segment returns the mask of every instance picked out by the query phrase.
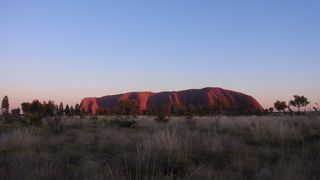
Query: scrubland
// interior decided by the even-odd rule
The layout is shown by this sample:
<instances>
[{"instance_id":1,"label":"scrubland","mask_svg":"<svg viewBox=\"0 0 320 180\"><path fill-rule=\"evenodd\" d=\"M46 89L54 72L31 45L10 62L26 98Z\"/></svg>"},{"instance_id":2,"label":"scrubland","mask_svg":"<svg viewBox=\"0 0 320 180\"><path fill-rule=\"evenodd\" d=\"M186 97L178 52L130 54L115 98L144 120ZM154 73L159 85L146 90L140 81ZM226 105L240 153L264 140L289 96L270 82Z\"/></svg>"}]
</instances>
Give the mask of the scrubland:
<instances>
[{"instance_id":1,"label":"scrubland","mask_svg":"<svg viewBox=\"0 0 320 180\"><path fill-rule=\"evenodd\" d=\"M83 118L77 117L47 118L43 119L43 125L33 126L19 122L8 123L0 119L0 179L33 179L114 179L118 180L125 179L222 179L259 179L263 180L276 179L298 180L303 179L320 179L320 116L252 116L230 117L225 116L209 117L172 117L167 121L156 121L156 117L142 116L134 117L122 116L101 116L95 117L90 116Z\"/></svg>"}]
</instances>

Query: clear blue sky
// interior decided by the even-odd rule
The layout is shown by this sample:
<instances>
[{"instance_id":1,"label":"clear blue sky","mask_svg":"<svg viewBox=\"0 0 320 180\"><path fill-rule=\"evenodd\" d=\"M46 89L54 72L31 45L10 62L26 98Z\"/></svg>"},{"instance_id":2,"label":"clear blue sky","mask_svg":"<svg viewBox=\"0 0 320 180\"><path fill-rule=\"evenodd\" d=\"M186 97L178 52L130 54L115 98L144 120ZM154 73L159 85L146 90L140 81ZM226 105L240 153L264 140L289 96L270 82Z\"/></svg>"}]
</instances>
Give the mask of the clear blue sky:
<instances>
[{"instance_id":1,"label":"clear blue sky","mask_svg":"<svg viewBox=\"0 0 320 180\"><path fill-rule=\"evenodd\" d=\"M320 0L242 0L210 0L206 1L184 0L177 1L171 0L99 1L79 0L0 0L0 98L8 94L12 106L18 106L21 102L36 99L45 100L52 99L57 103L61 101L70 104L79 103L84 96L99 96L137 90L150 91L177 90L212 86L235 90L252 95L265 107L269 107L276 99L288 100L295 94L307 96L313 104L320 101Z\"/></svg>"}]
</instances>

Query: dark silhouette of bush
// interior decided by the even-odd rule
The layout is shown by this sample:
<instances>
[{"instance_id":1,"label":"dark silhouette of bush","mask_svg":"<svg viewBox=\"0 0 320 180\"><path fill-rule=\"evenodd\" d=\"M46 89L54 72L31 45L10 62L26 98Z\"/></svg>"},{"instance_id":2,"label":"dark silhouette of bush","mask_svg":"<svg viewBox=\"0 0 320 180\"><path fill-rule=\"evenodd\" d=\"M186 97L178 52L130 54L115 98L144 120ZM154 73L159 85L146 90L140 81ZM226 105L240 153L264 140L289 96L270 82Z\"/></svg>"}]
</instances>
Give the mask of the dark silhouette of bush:
<instances>
[{"instance_id":1,"label":"dark silhouette of bush","mask_svg":"<svg viewBox=\"0 0 320 180\"><path fill-rule=\"evenodd\" d=\"M2 101L1 108L2 113L4 117L5 119L6 117L6 115L9 114L9 100L8 96L4 96Z\"/></svg>"},{"instance_id":2,"label":"dark silhouette of bush","mask_svg":"<svg viewBox=\"0 0 320 180\"><path fill-rule=\"evenodd\" d=\"M30 113L30 103L25 102L21 104L21 107L24 114Z\"/></svg>"},{"instance_id":3,"label":"dark silhouette of bush","mask_svg":"<svg viewBox=\"0 0 320 180\"><path fill-rule=\"evenodd\" d=\"M79 116L80 114L80 106L81 105L77 104L75 106L75 115Z\"/></svg>"},{"instance_id":4,"label":"dark silhouette of bush","mask_svg":"<svg viewBox=\"0 0 320 180\"><path fill-rule=\"evenodd\" d=\"M16 116L20 116L20 108L15 108L17 109L12 109L11 112L11 114Z\"/></svg>"},{"instance_id":5,"label":"dark silhouette of bush","mask_svg":"<svg viewBox=\"0 0 320 180\"><path fill-rule=\"evenodd\" d=\"M6 123L10 123L17 122L21 121L22 118L20 116L20 108L15 108L17 109L12 109L11 112L11 114L7 113L3 114L3 117Z\"/></svg>"},{"instance_id":6,"label":"dark silhouette of bush","mask_svg":"<svg viewBox=\"0 0 320 180\"><path fill-rule=\"evenodd\" d=\"M46 103L43 103L43 112L44 116L53 116L55 115L55 111L56 107L53 101L49 100L48 103L44 104Z\"/></svg>"},{"instance_id":7,"label":"dark silhouette of bush","mask_svg":"<svg viewBox=\"0 0 320 180\"><path fill-rule=\"evenodd\" d=\"M42 117L43 119L43 116L38 114L29 114L26 116L29 122L29 125L34 126L39 126L43 124Z\"/></svg>"},{"instance_id":8,"label":"dark silhouette of bush","mask_svg":"<svg viewBox=\"0 0 320 180\"><path fill-rule=\"evenodd\" d=\"M58 111L59 115L64 115L64 107L62 101L59 106Z\"/></svg>"},{"instance_id":9,"label":"dark silhouette of bush","mask_svg":"<svg viewBox=\"0 0 320 180\"><path fill-rule=\"evenodd\" d=\"M170 120L167 115L163 113L159 113L156 118L155 120L159 123L168 123Z\"/></svg>"},{"instance_id":10,"label":"dark silhouette of bush","mask_svg":"<svg viewBox=\"0 0 320 180\"><path fill-rule=\"evenodd\" d=\"M121 119L114 119L110 121L111 126L112 125L115 125L122 128L134 128L134 126L136 123L136 121L135 120Z\"/></svg>"},{"instance_id":11,"label":"dark silhouette of bush","mask_svg":"<svg viewBox=\"0 0 320 180\"><path fill-rule=\"evenodd\" d=\"M68 104L67 104L64 110L64 114L67 116L70 116L70 109Z\"/></svg>"},{"instance_id":12,"label":"dark silhouette of bush","mask_svg":"<svg viewBox=\"0 0 320 180\"><path fill-rule=\"evenodd\" d=\"M268 109L269 113L273 115L274 109L275 108L271 107Z\"/></svg>"},{"instance_id":13,"label":"dark silhouette of bush","mask_svg":"<svg viewBox=\"0 0 320 180\"><path fill-rule=\"evenodd\" d=\"M75 111L73 107L74 106L70 106L70 111L69 116L73 117L75 115Z\"/></svg>"}]
</instances>

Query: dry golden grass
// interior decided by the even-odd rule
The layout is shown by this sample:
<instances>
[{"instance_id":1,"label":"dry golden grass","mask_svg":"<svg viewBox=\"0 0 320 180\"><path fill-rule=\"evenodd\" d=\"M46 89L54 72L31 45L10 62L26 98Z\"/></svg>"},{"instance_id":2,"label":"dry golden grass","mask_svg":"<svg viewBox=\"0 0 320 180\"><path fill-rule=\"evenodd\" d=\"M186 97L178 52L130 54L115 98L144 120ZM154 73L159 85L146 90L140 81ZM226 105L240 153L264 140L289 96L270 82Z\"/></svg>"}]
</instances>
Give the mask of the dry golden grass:
<instances>
[{"instance_id":1,"label":"dry golden grass","mask_svg":"<svg viewBox=\"0 0 320 180\"><path fill-rule=\"evenodd\" d=\"M0 179L238 179L320 179L320 158L320 118L305 116L272 116L260 117L256 116L230 117L195 117L191 118L177 117L172 117L168 123L158 123L154 117L143 116L133 117L116 117L100 116L96 118L88 117L84 119L67 117L62 118L60 131L54 131L48 124L48 119L44 120L44 124L38 127L22 126L17 122L10 124L0 121ZM132 126L127 126L127 120L136 123Z\"/></svg>"}]
</instances>

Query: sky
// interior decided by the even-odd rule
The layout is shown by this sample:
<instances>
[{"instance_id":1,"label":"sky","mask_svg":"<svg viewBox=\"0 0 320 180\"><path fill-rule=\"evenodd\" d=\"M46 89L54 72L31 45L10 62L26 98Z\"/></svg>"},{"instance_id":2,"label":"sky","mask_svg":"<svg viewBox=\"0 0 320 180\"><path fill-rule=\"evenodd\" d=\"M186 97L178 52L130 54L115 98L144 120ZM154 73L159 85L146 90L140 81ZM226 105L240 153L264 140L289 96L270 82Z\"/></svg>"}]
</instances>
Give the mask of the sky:
<instances>
[{"instance_id":1,"label":"sky","mask_svg":"<svg viewBox=\"0 0 320 180\"><path fill-rule=\"evenodd\" d=\"M312 106L320 100L320 1L316 0L199 0L113 0L46 0L0 0L0 98L8 94L11 107L19 107L21 103L35 99L44 100L53 100L57 103L72 104L79 103L83 97L98 97L132 91L153 91L153 92L202 88L207 87L219 87L245 93L253 96L266 108L270 107L277 99L287 101L295 94L307 96Z\"/></svg>"}]
</instances>

